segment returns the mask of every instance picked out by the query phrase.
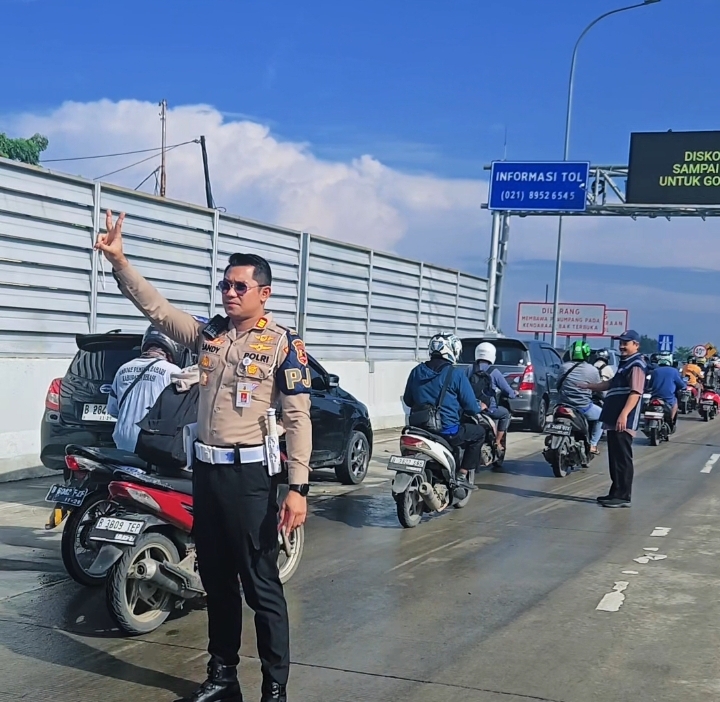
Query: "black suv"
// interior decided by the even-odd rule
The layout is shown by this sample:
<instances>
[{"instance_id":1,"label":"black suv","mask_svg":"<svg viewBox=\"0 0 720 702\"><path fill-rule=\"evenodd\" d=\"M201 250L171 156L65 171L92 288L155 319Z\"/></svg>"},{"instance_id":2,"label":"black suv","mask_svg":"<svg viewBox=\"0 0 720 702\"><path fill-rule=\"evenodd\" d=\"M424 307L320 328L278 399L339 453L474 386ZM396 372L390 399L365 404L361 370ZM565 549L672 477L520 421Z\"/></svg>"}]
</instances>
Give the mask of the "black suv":
<instances>
[{"instance_id":1,"label":"black suv","mask_svg":"<svg viewBox=\"0 0 720 702\"><path fill-rule=\"evenodd\" d=\"M556 403L558 377L562 361L560 354L549 344L541 341L506 338L479 337L461 339L463 347L460 363L473 364L476 345L482 342L492 343L497 349L496 363L493 367L501 371L518 395L516 399L507 401L507 405L514 416L521 417L527 427L539 432L543 432L546 416Z\"/></svg>"},{"instance_id":2,"label":"black suv","mask_svg":"<svg viewBox=\"0 0 720 702\"><path fill-rule=\"evenodd\" d=\"M139 356L142 335L117 332L75 336L78 350L64 377L52 380L47 393L41 428L41 461L47 468L64 469L65 446L70 443L100 447L114 447L112 436L115 421L107 412L108 397L115 374L121 365ZM309 356L312 383L311 396L311 416L313 431L312 469L334 468L338 480L345 484L359 484L366 476L372 451L373 433L367 407L340 387L338 376L330 374L313 357ZM189 352L181 365L189 365L192 361Z\"/></svg>"}]
</instances>

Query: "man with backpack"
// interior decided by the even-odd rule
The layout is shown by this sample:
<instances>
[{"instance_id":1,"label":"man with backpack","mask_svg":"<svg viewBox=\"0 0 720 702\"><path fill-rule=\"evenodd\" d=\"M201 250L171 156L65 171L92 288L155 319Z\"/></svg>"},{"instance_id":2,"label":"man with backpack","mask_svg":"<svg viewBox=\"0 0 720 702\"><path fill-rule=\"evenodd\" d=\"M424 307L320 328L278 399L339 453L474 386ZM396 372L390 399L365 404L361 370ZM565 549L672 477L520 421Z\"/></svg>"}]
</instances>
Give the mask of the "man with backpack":
<instances>
[{"instance_id":1,"label":"man with backpack","mask_svg":"<svg viewBox=\"0 0 720 702\"><path fill-rule=\"evenodd\" d=\"M588 388L588 384L596 384L602 381L600 370L588 362L592 351L585 341L575 341L570 348L570 360L561 366L557 388L558 394L558 404L576 409L584 414L590 425L591 437L590 435L591 453L598 454L598 444L602 435L603 427L599 421L602 408L593 403L592 390Z\"/></svg>"},{"instance_id":2,"label":"man with backpack","mask_svg":"<svg viewBox=\"0 0 720 702\"><path fill-rule=\"evenodd\" d=\"M504 439L511 422L511 413L506 407L498 405L497 398L498 392L510 399L514 399L516 394L500 370L496 368L491 371L489 369L496 361L497 351L495 346L488 342L482 342L475 347L475 363L469 368L468 376L476 398L487 406L485 413L497 422L497 429L496 442L499 451L503 451Z\"/></svg>"},{"instance_id":3,"label":"man with backpack","mask_svg":"<svg viewBox=\"0 0 720 702\"><path fill-rule=\"evenodd\" d=\"M108 413L118 419L112 436L118 449L134 453L140 429L136 424L144 418L161 393L171 381L171 374L181 371L177 363L182 362L183 347L151 325L146 331L141 342L141 356L121 366L118 370L113 381L108 403Z\"/></svg>"},{"instance_id":4,"label":"man with backpack","mask_svg":"<svg viewBox=\"0 0 720 702\"><path fill-rule=\"evenodd\" d=\"M414 368L409 375L403 397L404 403L410 408L409 425L418 427L439 435L453 446L461 446L465 449L462 464L456 477L458 484L468 490L476 490L467 477L469 470L478 468L480 461L480 450L485 437L485 428L475 423L463 421L463 414L474 416L480 414L481 408L474 395L466 374L455 370L455 365L462 352L462 343L455 334L439 333L431 338L429 344L430 359Z\"/></svg>"}]
</instances>

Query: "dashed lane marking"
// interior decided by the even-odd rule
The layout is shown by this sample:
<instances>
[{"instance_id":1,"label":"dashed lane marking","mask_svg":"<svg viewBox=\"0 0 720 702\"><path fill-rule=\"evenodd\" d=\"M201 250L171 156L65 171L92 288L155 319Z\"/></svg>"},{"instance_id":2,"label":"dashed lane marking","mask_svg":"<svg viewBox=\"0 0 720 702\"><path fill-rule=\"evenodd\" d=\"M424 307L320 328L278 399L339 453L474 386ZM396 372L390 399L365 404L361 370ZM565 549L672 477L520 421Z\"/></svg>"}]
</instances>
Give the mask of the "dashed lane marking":
<instances>
[{"instance_id":1,"label":"dashed lane marking","mask_svg":"<svg viewBox=\"0 0 720 702\"><path fill-rule=\"evenodd\" d=\"M706 463L704 467L701 469L701 473L706 473L706 474L711 472L715 463L720 459L720 454L712 454L710 458Z\"/></svg>"},{"instance_id":2,"label":"dashed lane marking","mask_svg":"<svg viewBox=\"0 0 720 702\"><path fill-rule=\"evenodd\" d=\"M617 612L624 602L626 597L623 593L629 586L629 581L617 581L614 586L612 592L605 594L597 606L595 610L610 612Z\"/></svg>"}]
</instances>

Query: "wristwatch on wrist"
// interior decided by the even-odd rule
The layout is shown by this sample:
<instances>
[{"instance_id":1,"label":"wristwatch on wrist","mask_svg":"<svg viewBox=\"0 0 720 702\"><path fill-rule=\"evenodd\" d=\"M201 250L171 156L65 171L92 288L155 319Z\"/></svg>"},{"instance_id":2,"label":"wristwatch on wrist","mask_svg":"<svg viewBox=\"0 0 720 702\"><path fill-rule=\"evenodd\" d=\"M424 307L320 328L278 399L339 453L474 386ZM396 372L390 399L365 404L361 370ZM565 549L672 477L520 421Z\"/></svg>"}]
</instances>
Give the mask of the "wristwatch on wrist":
<instances>
[{"instance_id":1,"label":"wristwatch on wrist","mask_svg":"<svg viewBox=\"0 0 720 702\"><path fill-rule=\"evenodd\" d=\"M309 493L310 485L306 483L306 484L289 484L289 490L299 493L301 496L306 497Z\"/></svg>"}]
</instances>

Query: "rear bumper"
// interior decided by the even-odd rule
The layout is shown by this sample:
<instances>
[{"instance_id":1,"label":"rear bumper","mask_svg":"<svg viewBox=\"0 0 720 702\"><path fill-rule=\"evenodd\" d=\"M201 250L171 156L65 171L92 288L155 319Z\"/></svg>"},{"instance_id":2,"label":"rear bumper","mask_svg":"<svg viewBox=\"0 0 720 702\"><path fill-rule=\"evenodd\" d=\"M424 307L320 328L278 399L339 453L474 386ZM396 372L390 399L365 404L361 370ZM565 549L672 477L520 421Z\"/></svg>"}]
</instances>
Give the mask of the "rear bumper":
<instances>
[{"instance_id":1,"label":"rear bumper","mask_svg":"<svg viewBox=\"0 0 720 702\"><path fill-rule=\"evenodd\" d=\"M102 431L92 428L81 426L66 425L60 421L48 421L46 412L41 423L41 447L40 458L43 465L49 469L58 470L65 470L65 448L69 443L98 447L115 447L112 437L112 429Z\"/></svg>"},{"instance_id":2,"label":"rear bumper","mask_svg":"<svg viewBox=\"0 0 720 702\"><path fill-rule=\"evenodd\" d=\"M533 412L532 391L521 391L516 398L508 400L511 411L513 415L524 416L531 414Z\"/></svg>"}]
</instances>

